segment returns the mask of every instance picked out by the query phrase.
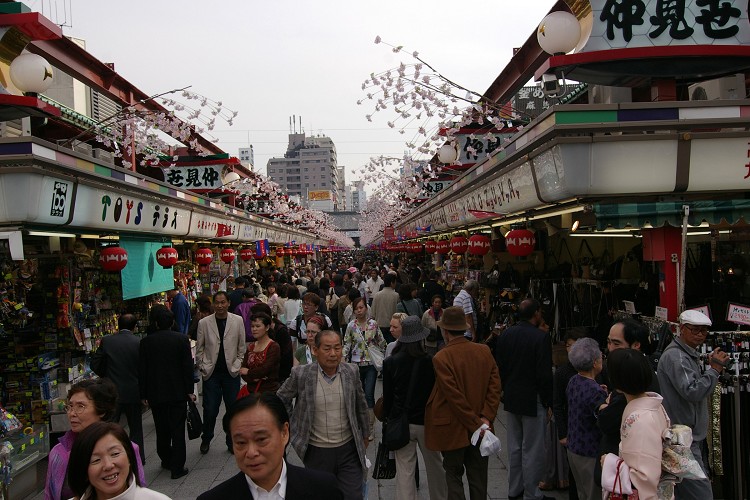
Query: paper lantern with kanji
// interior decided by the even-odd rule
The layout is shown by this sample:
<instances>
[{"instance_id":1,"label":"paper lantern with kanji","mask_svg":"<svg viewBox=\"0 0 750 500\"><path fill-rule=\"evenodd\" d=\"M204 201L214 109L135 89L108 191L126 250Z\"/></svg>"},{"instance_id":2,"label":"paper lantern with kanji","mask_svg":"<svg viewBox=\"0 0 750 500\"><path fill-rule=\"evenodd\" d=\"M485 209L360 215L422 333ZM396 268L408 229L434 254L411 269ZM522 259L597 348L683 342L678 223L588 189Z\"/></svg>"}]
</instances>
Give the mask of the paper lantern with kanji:
<instances>
[{"instance_id":1,"label":"paper lantern with kanji","mask_svg":"<svg viewBox=\"0 0 750 500\"><path fill-rule=\"evenodd\" d=\"M220 253L220 259L225 263L230 263L234 261L236 257L236 252L234 249L230 248L224 248Z\"/></svg>"},{"instance_id":2,"label":"paper lantern with kanji","mask_svg":"<svg viewBox=\"0 0 750 500\"><path fill-rule=\"evenodd\" d=\"M209 265L213 260L213 255L212 251L208 248L204 247L197 250L195 256L196 262L200 265Z\"/></svg>"},{"instance_id":3,"label":"paper lantern with kanji","mask_svg":"<svg viewBox=\"0 0 750 500\"><path fill-rule=\"evenodd\" d=\"M410 252L415 254L419 254L422 253L422 248L423 248L422 244L418 242L415 242L410 245Z\"/></svg>"},{"instance_id":4,"label":"paper lantern with kanji","mask_svg":"<svg viewBox=\"0 0 750 500\"><path fill-rule=\"evenodd\" d=\"M101 250L100 254L99 261L105 271L117 272L122 270L128 263L128 255L126 250L118 246L110 246Z\"/></svg>"},{"instance_id":5,"label":"paper lantern with kanji","mask_svg":"<svg viewBox=\"0 0 750 500\"><path fill-rule=\"evenodd\" d=\"M426 253L431 254L435 253L437 249L437 242L434 240L427 240L425 243L425 249Z\"/></svg>"},{"instance_id":6,"label":"paper lantern with kanji","mask_svg":"<svg viewBox=\"0 0 750 500\"><path fill-rule=\"evenodd\" d=\"M468 242L467 238L460 236L456 236L451 239L449 245L450 243L450 248L454 253L459 254L463 254L467 252L468 246Z\"/></svg>"},{"instance_id":7,"label":"paper lantern with kanji","mask_svg":"<svg viewBox=\"0 0 750 500\"><path fill-rule=\"evenodd\" d=\"M449 241L444 239L445 240L439 240L436 245L436 252L441 255L446 255L450 252L450 248Z\"/></svg>"},{"instance_id":8,"label":"paper lantern with kanji","mask_svg":"<svg viewBox=\"0 0 750 500\"><path fill-rule=\"evenodd\" d=\"M165 246L159 249L156 253L156 259L159 264L163 267L168 269L175 265L178 260L178 253L176 249L172 247Z\"/></svg>"},{"instance_id":9,"label":"paper lantern with kanji","mask_svg":"<svg viewBox=\"0 0 750 500\"><path fill-rule=\"evenodd\" d=\"M253 259L255 255L255 253L254 249L248 248L243 248L240 252L240 259L245 262L249 261Z\"/></svg>"},{"instance_id":10,"label":"paper lantern with kanji","mask_svg":"<svg viewBox=\"0 0 750 500\"><path fill-rule=\"evenodd\" d=\"M527 229L513 229L505 236L506 247L509 253L512 255L521 257L530 255L534 250L536 242L534 233Z\"/></svg>"},{"instance_id":11,"label":"paper lantern with kanji","mask_svg":"<svg viewBox=\"0 0 750 500\"><path fill-rule=\"evenodd\" d=\"M287 254L284 248L277 248L276 252L276 256L278 257L282 257Z\"/></svg>"},{"instance_id":12,"label":"paper lantern with kanji","mask_svg":"<svg viewBox=\"0 0 750 500\"><path fill-rule=\"evenodd\" d=\"M468 241L468 253L472 255L477 255L481 256L487 254L490 250L491 243L490 239L487 235L481 234L475 234L470 237Z\"/></svg>"}]
</instances>

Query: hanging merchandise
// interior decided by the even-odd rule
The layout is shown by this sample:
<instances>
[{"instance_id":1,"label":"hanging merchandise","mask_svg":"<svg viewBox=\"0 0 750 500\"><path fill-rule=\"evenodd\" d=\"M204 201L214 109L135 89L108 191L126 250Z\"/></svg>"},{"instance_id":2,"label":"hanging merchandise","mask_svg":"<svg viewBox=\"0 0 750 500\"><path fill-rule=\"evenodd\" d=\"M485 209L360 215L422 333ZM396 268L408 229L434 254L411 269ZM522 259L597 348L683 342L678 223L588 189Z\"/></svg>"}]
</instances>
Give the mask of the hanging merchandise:
<instances>
[{"instance_id":1,"label":"hanging merchandise","mask_svg":"<svg viewBox=\"0 0 750 500\"><path fill-rule=\"evenodd\" d=\"M460 236L454 236L450 241L450 248L454 253L459 254L463 254L467 251L469 244L467 238Z\"/></svg>"},{"instance_id":2,"label":"hanging merchandise","mask_svg":"<svg viewBox=\"0 0 750 500\"><path fill-rule=\"evenodd\" d=\"M204 247L197 250L195 255L195 259L198 264L203 265L209 265L213 260L213 255L212 251L208 248Z\"/></svg>"},{"instance_id":3,"label":"hanging merchandise","mask_svg":"<svg viewBox=\"0 0 750 500\"><path fill-rule=\"evenodd\" d=\"M512 229L505 237L507 251L512 255L521 257L530 255L534 250L536 243L535 236L533 232L527 229Z\"/></svg>"},{"instance_id":4,"label":"hanging merchandise","mask_svg":"<svg viewBox=\"0 0 750 500\"><path fill-rule=\"evenodd\" d=\"M491 244L490 239L487 235L481 234L475 234L470 237L468 241L468 253L472 255L485 255L489 252Z\"/></svg>"},{"instance_id":5,"label":"hanging merchandise","mask_svg":"<svg viewBox=\"0 0 750 500\"><path fill-rule=\"evenodd\" d=\"M228 248L224 248L220 253L220 259L225 263L230 263L234 261L236 257L236 252L234 249Z\"/></svg>"},{"instance_id":6,"label":"hanging merchandise","mask_svg":"<svg viewBox=\"0 0 750 500\"><path fill-rule=\"evenodd\" d=\"M266 257L269 253L268 248L268 240L260 240L255 242L255 259L262 259Z\"/></svg>"},{"instance_id":7,"label":"hanging merchandise","mask_svg":"<svg viewBox=\"0 0 750 500\"><path fill-rule=\"evenodd\" d=\"M170 246L165 246L157 251L156 255L156 259L159 264L163 267L169 269L177 263L178 259L178 253L176 249Z\"/></svg>"},{"instance_id":8,"label":"hanging merchandise","mask_svg":"<svg viewBox=\"0 0 750 500\"><path fill-rule=\"evenodd\" d=\"M119 272L128 264L128 254L126 250L116 245L103 248L100 253L99 261L104 270L112 272Z\"/></svg>"}]
</instances>

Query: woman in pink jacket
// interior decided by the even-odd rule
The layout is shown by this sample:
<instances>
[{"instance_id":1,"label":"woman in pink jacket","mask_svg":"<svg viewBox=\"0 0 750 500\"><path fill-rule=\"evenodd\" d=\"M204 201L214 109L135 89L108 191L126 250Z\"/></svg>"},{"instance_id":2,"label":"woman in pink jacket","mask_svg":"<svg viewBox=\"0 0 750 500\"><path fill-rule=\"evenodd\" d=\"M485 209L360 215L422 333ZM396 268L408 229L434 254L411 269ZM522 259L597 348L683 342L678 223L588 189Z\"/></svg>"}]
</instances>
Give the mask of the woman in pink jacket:
<instances>
[{"instance_id":1,"label":"woman in pink jacket","mask_svg":"<svg viewBox=\"0 0 750 500\"><path fill-rule=\"evenodd\" d=\"M671 425L662 404L662 396L653 392L646 392L654 375L651 365L645 355L635 349L619 349L609 353L608 364L610 381L614 388L624 394L628 403L623 413L621 429L620 457L630 469L630 477L633 488L638 490L639 500L657 499L657 489L661 475L662 443L662 434Z\"/></svg>"}]
</instances>

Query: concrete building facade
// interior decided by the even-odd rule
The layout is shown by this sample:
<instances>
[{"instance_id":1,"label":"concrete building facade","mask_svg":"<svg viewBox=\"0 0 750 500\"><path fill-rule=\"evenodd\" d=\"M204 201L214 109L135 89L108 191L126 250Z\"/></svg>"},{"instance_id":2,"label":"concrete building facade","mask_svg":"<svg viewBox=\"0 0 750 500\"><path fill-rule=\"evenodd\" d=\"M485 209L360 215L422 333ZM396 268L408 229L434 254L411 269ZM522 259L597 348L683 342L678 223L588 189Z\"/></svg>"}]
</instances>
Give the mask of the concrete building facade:
<instances>
[{"instance_id":1,"label":"concrete building facade","mask_svg":"<svg viewBox=\"0 0 750 500\"><path fill-rule=\"evenodd\" d=\"M310 206L310 202L315 202L314 208L320 209L320 202L324 202L325 209L332 210L338 210L343 203L343 167L338 167L335 143L328 136L314 136L308 137L303 133L290 133L287 150L284 157L275 157L270 159L267 164L268 177L275 182L290 196L299 196L304 206Z\"/></svg>"}]
</instances>

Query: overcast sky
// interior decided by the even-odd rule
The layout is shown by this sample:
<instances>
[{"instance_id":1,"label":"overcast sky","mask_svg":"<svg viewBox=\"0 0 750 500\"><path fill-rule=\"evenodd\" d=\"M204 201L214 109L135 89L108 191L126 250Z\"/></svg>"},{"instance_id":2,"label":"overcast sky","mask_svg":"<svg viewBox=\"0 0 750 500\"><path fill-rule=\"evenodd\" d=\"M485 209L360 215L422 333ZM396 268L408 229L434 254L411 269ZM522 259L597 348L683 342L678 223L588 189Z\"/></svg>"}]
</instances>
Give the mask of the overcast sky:
<instances>
[{"instance_id":1,"label":"overcast sky","mask_svg":"<svg viewBox=\"0 0 750 500\"><path fill-rule=\"evenodd\" d=\"M62 26L65 35L85 39L88 51L101 60L114 63L117 72L148 95L186 86L239 112L232 127L220 124L214 134L225 151L236 156L239 148L254 145L256 170L265 173L268 158L284 154L291 115L301 116L305 133L329 135L336 144L339 164L347 166L347 181L351 181L353 169L362 167L372 155L402 156L405 137L386 126L386 120L393 120L392 109L375 115L372 124L364 118L372 109L355 103L365 95L360 86L370 73L397 67L400 61L414 61L406 54L394 54L388 46L373 43L377 35L393 45L403 45L407 54L415 50L444 75L476 92L484 92L510 59L513 47L520 46L532 34L555 0L475 0L471 2L436 0L309 0L215 0L211 2L190 0L130 0L123 2L96 0L31 0L27 4Z\"/></svg>"}]
</instances>

